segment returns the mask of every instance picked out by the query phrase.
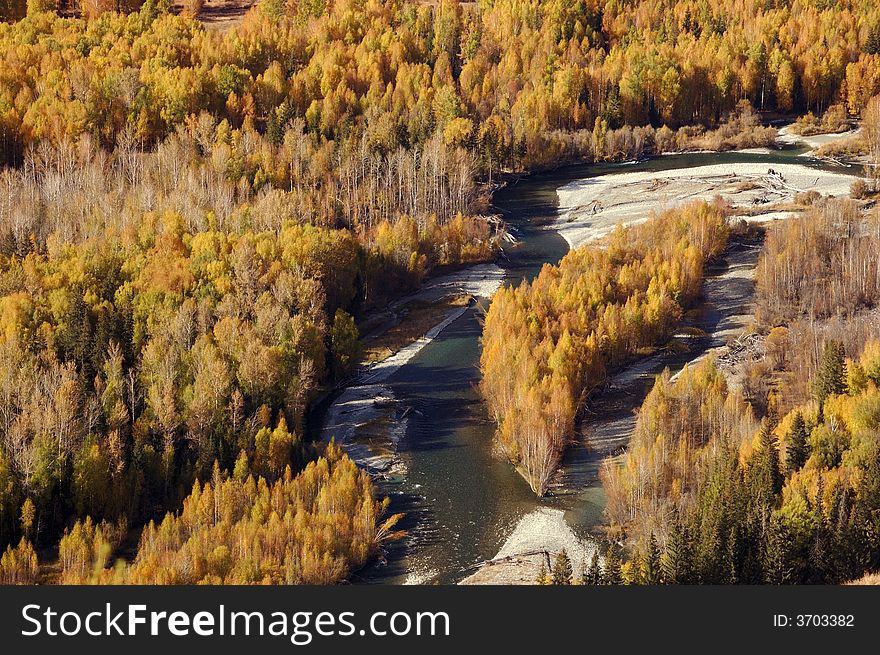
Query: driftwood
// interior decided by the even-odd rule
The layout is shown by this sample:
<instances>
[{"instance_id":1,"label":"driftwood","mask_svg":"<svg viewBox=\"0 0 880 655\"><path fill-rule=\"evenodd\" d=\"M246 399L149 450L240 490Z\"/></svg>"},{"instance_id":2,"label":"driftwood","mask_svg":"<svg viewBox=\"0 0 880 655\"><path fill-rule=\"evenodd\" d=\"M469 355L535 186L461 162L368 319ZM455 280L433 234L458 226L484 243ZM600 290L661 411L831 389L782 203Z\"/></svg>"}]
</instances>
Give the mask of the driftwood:
<instances>
[{"instance_id":1,"label":"driftwood","mask_svg":"<svg viewBox=\"0 0 880 655\"><path fill-rule=\"evenodd\" d=\"M715 362L718 367L729 371L736 367L742 360L749 359L759 361L765 357L763 345L765 339L762 335L754 333L749 333L741 335L727 346L726 350L717 356Z\"/></svg>"},{"instance_id":2,"label":"driftwood","mask_svg":"<svg viewBox=\"0 0 880 655\"><path fill-rule=\"evenodd\" d=\"M548 573L552 569L551 556L550 550L542 549L530 551L495 558L475 563L462 569L462 572L473 570L478 570L484 567L489 566L506 563L516 563L523 558L543 555Z\"/></svg>"},{"instance_id":3,"label":"driftwood","mask_svg":"<svg viewBox=\"0 0 880 655\"><path fill-rule=\"evenodd\" d=\"M572 215L579 214L583 212L589 212L590 215L594 215L602 211L605 208L599 199L595 199L584 205L579 205L571 209L569 213Z\"/></svg>"}]
</instances>

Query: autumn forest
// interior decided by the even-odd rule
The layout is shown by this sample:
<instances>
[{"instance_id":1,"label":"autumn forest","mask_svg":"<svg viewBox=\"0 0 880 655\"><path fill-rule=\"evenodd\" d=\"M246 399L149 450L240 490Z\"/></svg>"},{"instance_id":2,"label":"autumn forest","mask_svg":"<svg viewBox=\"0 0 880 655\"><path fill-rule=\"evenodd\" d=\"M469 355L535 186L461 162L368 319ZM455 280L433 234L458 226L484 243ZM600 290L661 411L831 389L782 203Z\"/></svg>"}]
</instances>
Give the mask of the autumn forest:
<instances>
[{"instance_id":1,"label":"autumn forest","mask_svg":"<svg viewBox=\"0 0 880 655\"><path fill-rule=\"evenodd\" d=\"M643 402L626 452L602 464L606 524L589 568L555 578L562 583L837 583L880 569L880 337L873 313L880 298L880 213L874 208L880 148L880 8L868 0L436 0L260 0L223 30L199 19L205 0L0 0L0 553L0 584L331 584L346 581L405 535L379 481L338 443L316 438L317 408L363 373L364 326L439 276L504 262L517 239L492 204L496 189L562 166L641 161L668 153L777 148L779 124L792 123L801 135L836 133L863 125L849 151L867 170L846 199L798 195L793 217L745 229L742 212L718 196L661 208L573 250L529 280L505 280L480 316L479 392L494 434L485 445L517 471L537 498L549 494L566 452L577 440L593 397L620 370L668 344L700 299L708 270L746 229L759 242L753 326L763 348L733 385L710 357L676 375L662 373Z\"/></svg>"}]
</instances>

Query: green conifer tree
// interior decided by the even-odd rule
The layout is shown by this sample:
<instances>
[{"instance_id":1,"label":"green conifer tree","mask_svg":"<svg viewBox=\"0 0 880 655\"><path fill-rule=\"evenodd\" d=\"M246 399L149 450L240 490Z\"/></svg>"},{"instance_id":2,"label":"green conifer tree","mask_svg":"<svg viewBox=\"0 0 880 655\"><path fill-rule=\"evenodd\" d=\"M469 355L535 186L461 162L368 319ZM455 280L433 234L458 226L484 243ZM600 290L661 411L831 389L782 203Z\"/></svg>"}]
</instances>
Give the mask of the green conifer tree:
<instances>
[{"instance_id":1,"label":"green conifer tree","mask_svg":"<svg viewBox=\"0 0 880 655\"><path fill-rule=\"evenodd\" d=\"M868 34L868 36L863 47L864 53L873 55L880 54L880 20L873 25Z\"/></svg>"},{"instance_id":2,"label":"green conifer tree","mask_svg":"<svg viewBox=\"0 0 880 655\"><path fill-rule=\"evenodd\" d=\"M688 584L692 582L692 568L691 547L686 530L677 514L673 519L664 554L661 562L663 583L672 584Z\"/></svg>"},{"instance_id":3,"label":"green conifer tree","mask_svg":"<svg viewBox=\"0 0 880 655\"><path fill-rule=\"evenodd\" d=\"M765 494L765 502L771 502L780 493L784 481L780 467L778 447L769 425L765 420L762 426L760 437L760 451L756 454L759 480Z\"/></svg>"},{"instance_id":4,"label":"green conifer tree","mask_svg":"<svg viewBox=\"0 0 880 655\"><path fill-rule=\"evenodd\" d=\"M824 407L824 403L827 397L844 393L846 389L845 362L845 351L840 341L830 340L825 346L819 368L813 383L814 396L819 404L821 414Z\"/></svg>"},{"instance_id":5,"label":"green conifer tree","mask_svg":"<svg viewBox=\"0 0 880 655\"><path fill-rule=\"evenodd\" d=\"M572 582L572 563L564 547L561 552L556 555L552 572L552 584L557 585L570 585Z\"/></svg>"},{"instance_id":6,"label":"green conifer tree","mask_svg":"<svg viewBox=\"0 0 880 655\"><path fill-rule=\"evenodd\" d=\"M824 584L835 581L830 565L830 560L832 556L830 552L830 536L825 509L824 494L825 496L824 477L820 474L818 481L814 507L814 514L815 528L809 554L809 570L807 582L814 584Z\"/></svg>"},{"instance_id":7,"label":"green conifer tree","mask_svg":"<svg viewBox=\"0 0 880 655\"><path fill-rule=\"evenodd\" d=\"M619 585L623 584L621 568L621 559L616 544L611 544L606 553L603 580L603 585Z\"/></svg>"},{"instance_id":8,"label":"green conifer tree","mask_svg":"<svg viewBox=\"0 0 880 655\"><path fill-rule=\"evenodd\" d=\"M643 580L644 584L653 585L657 585L661 583L661 575L662 575L660 550L656 538L652 532L650 537L643 560Z\"/></svg>"},{"instance_id":9,"label":"green conifer tree","mask_svg":"<svg viewBox=\"0 0 880 655\"><path fill-rule=\"evenodd\" d=\"M803 467L809 456L808 434L805 421L802 413L798 411L793 418L791 427L786 439L786 468L788 473L791 474Z\"/></svg>"},{"instance_id":10,"label":"green conifer tree","mask_svg":"<svg viewBox=\"0 0 880 655\"><path fill-rule=\"evenodd\" d=\"M589 569L585 568L582 577L582 584L587 585L599 585L602 581L602 573L599 561L599 556L598 549L593 551L590 561Z\"/></svg>"}]
</instances>

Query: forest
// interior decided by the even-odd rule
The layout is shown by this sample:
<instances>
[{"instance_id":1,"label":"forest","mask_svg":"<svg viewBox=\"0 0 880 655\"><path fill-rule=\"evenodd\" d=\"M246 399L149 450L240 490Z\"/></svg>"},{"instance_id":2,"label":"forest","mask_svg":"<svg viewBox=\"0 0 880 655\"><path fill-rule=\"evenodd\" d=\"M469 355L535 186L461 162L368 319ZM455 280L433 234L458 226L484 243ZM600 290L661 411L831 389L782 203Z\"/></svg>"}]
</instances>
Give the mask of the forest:
<instances>
[{"instance_id":1,"label":"forest","mask_svg":"<svg viewBox=\"0 0 880 655\"><path fill-rule=\"evenodd\" d=\"M357 328L344 307L351 306L362 248L348 231L294 223L261 232L186 231L180 213L144 214L137 225L77 243L63 243L53 231L45 250L4 258L2 310L2 457L2 535L7 544L23 536L45 545L65 532L70 515L136 526L179 505L219 464L225 472L241 465L265 485L289 477L322 453L303 439L305 411L321 385L345 375L357 354ZM343 497L344 483L331 476L319 481ZM352 501L373 502L369 482Z\"/></svg>"},{"instance_id":2,"label":"forest","mask_svg":"<svg viewBox=\"0 0 880 655\"><path fill-rule=\"evenodd\" d=\"M755 111L857 116L880 90L880 9L865 1L482 0L478 2L394 0L262 0L229 31L210 29L197 20L202 2L192 0L177 14L167 0L0 0L0 552L0 582L339 582L399 535L373 485L336 447L307 440L307 411L319 394L346 378L359 359L358 319L405 293L438 271L493 259L503 234L487 217L489 195L499 180L572 162L620 161L673 151L770 146L776 129L761 126ZM574 252L531 284L499 292L487 315L482 390L499 425L497 446L542 495L589 391L629 358L663 340L698 292L704 263L723 249L727 236L722 208L703 204L659 215L643 226L616 232L603 247ZM830 256L829 270L790 254L799 247L780 233L763 268L762 320L791 322L788 334L810 329L797 320L815 298L845 298L853 309L873 303L877 278L836 285L832 276L857 268L877 242L873 224L852 216L853 239L843 243L811 223L800 229ZM850 358L862 357L862 345L841 337ZM804 402L802 388L789 400L777 393L780 408ZM262 555L243 558L245 540ZM783 363L775 378L797 377Z\"/></svg>"},{"instance_id":3,"label":"forest","mask_svg":"<svg viewBox=\"0 0 880 655\"><path fill-rule=\"evenodd\" d=\"M407 0L323 0L305 3L262 0L235 29L222 33L202 27L190 10L172 16L163 0L148 0L128 16L105 9L137 8L139 3L65 2L60 18L53 0L4 0L0 15L19 21L0 26L0 133L7 161L20 162L29 144L88 134L110 148L124 135L136 146L150 146L170 135L192 115L204 111L236 128L249 123L277 145L291 124L300 120L319 151L314 162L320 171L335 159L353 163L351 184L371 173L368 181L397 169L394 159L438 139L466 154L455 166L475 169L488 176L499 170L533 170L568 159L592 160L651 153L656 127L715 126L744 99L757 109L819 114L841 100L851 114L858 115L869 98L880 92L880 8L860 0L775 0L771 2L638 0L545 0L418 3Z\"/></svg>"}]
</instances>

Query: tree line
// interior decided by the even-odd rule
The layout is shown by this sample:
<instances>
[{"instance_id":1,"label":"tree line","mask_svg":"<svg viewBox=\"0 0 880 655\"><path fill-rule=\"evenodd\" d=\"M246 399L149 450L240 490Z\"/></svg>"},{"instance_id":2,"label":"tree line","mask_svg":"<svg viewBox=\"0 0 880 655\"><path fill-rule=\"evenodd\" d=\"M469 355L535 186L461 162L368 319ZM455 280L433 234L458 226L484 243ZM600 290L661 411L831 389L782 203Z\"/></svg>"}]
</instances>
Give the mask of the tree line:
<instances>
[{"instance_id":1,"label":"tree line","mask_svg":"<svg viewBox=\"0 0 880 655\"><path fill-rule=\"evenodd\" d=\"M849 315L864 307L873 307L880 299L880 268L877 257L880 246L880 221L876 212L860 212L857 202L849 200L828 200L813 206L807 212L773 224L768 230L757 271L758 319L771 325L787 324L797 319L818 320L840 313Z\"/></svg>"},{"instance_id":2,"label":"tree line","mask_svg":"<svg viewBox=\"0 0 880 655\"><path fill-rule=\"evenodd\" d=\"M209 224L191 232L180 211L145 211L135 220L106 226L106 232L83 233L67 241L53 228L42 245L33 237L27 253L3 255L0 271L0 544L13 546L24 539L22 550L11 549L7 561L30 562L31 542L38 549L51 549L76 516L95 524L124 522L134 528L181 505L197 480L210 479L213 464L231 472L242 456L254 478L274 484L290 466L295 474L322 453L320 448L303 440L305 411L319 388L345 375L357 358L358 334L352 315L366 284L394 288L396 274L415 284L427 258L425 233L408 217L378 227L375 246L366 247L349 231L287 221L267 230L223 231ZM465 248L480 256L465 219L459 216L442 227L429 221L430 234L458 234ZM407 249L397 262L400 247Z\"/></svg>"},{"instance_id":3,"label":"tree line","mask_svg":"<svg viewBox=\"0 0 880 655\"><path fill-rule=\"evenodd\" d=\"M250 471L247 454L242 451L231 472L222 472L217 463L204 486L196 481L178 513L167 513L160 522L150 521L140 535L132 563L114 557L127 536L126 520L94 522L89 515L65 530L59 544L60 573L56 582L63 584L332 584L345 579L369 560L384 543L401 535L393 529L400 515L385 516L388 501L376 501L370 477L343 454L340 448L331 443L324 454L295 474L282 457L283 473L271 481ZM30 541L24 536L16 547L8 546L0 561L0 582L7 584L34 584L38 579L38 560Z\"/></svg>"},{"instance_id":4,"label":"tree line","mask_svg":"<svg viewBox=\"0 0 880 655\"><path fill-rule=\"evenodd\" d=\"M91 2L63 9L84 19L57 18L52 0L5 0L2 16L21 19L0 29L1 58L0 129L8 160L19 160L28 144L88 133L110 146L127 129L138 142L153 144L170 135L190 115L203 109L237 126L250 122L277 144L291 122L300 119L315 142L358 149L362 137L368 149L386 154L402 149L419 152L435 136L469 154L458 166L476 166L480 171L536 169L569 156L598 160L608 155L591 133L631 126L715 125L743 99L762 110L821 112L840 102L855 116L880 89L880 57L876 45L880 10L859 1L758 3L652 0L621 4L615 0L567 0L421 3L403 0L292 3L264 0L239 25L225 33L204 29L189 11L171 16L164 0L127 3Z\"/></svg>"},{"instance_id":5,"label":"tree line","mask_svg":"<svg viewBox=\"0 0 880 655\"><path fill-rule=\"evenodd\" d=\"M130 564L112 558L121 536L118 529L106 522L96 525L88 518L66 531L60 542L61 583L70 584L331 584L345 579L374 556L380 545L399 536L393 528L400 516L384 517L388 501L375 500L371 479L335 446L331 444L322 456L294 475L283 459L284 472L271 481L250 471L246 455L242 452L231 472L222 472L217 464L204 486L197 481L177 514L168 513L160 522L150 522L141 533L135 557Z\"/></svg>"}]
</instances>

